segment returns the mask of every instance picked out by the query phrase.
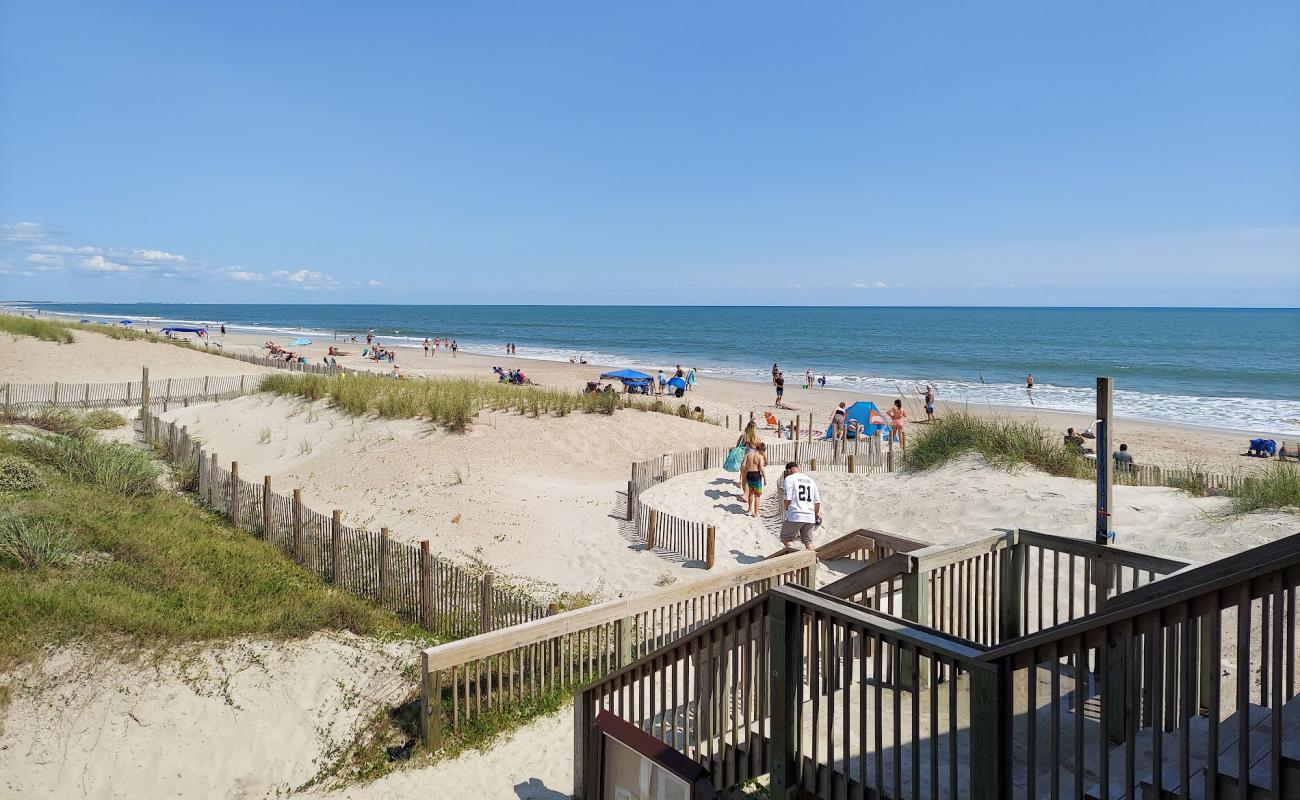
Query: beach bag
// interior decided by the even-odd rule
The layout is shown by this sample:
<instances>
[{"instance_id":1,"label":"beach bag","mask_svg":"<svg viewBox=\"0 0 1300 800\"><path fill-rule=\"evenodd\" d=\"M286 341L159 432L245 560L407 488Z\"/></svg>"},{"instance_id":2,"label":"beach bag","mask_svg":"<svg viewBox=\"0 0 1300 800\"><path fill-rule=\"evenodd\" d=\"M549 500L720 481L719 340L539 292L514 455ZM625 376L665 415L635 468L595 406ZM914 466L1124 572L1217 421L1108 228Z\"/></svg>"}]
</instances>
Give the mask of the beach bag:
<instances>
[{"instance_id":1,"label":"beach bag","mask_svg":"<svg viewBox=\"0 0 1300 800\"><path fill-rule=\"evenodd\" d=\"M746 450L745 446L738 446L731 450L726 459L723 466L724 470L730 472L738 472L745 456Z\"/></svg>"}]
</instances>

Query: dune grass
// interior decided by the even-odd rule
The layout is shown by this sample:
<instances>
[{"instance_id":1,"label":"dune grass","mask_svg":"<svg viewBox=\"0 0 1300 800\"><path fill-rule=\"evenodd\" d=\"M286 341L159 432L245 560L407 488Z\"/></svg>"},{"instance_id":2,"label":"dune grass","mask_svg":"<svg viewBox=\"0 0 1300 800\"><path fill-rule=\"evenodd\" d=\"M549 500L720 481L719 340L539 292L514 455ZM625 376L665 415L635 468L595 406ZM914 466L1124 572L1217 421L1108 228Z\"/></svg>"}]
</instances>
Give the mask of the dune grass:
<instances>
[{"instance_id":1,"label":"dune grass","mask_svg":"<svg viewBox=\"0 0 1300 800\"><path fill-rule=\"evenodd\" d=\"M25 336L62 344L70 344L75 341L75 337L67 325L51 320L45 320L11 314L0 313L0 332L7 333L16 336Z\"/></svg>"},{"instance_id":2,"label":"dune grass","mask_svg":"<svg viewBox=\"0 0 1300 800\"><path fill-rule=\"evenodd\" d=\"M906 468L916 470L936 468L965 453L977 452L991 464L1009 468L1027 464L1053 475L1069 477L1085 477L1088 473L1083 457L1068 450L1061 438L1031 421L1021 421L959 412L945 415L928 424L918 433L914 430L902 462Z\"/></svg>"},{"instance_id":3,"label":"dune grass","mask_svg":"<svg viewBox=\"0 0 1300 800\"><path fill-rule=\"evenodd\" d=\"M1261 475L1247 478L1231 494L1234 511L1240 513L1247 513L1262 510L1300 510L1300 467L1290 464L1277 462Z\"/></svg>"},{"instance_id":4,"label":"dune grass","mask_svg":"<svg viewBox=\"0 0 1300 800\"><path fill-rule=\"evenodd\" d=\"M122 456L113 450L87 449L77 462L36 461L46 480L43 489L0 493L0 506L5 509L0 535L0 623L0 670L37 656L42 648L75 640L110 643L119 650L123 637L144 646L175 644L243 635L277 638L301 637L322 630L348 630L361 634L426 638L417 630L360 599L334 589L281 554L276 548L234 529L182 497L167 492L125 493L101 484L94 476L113 473ZM13 438L0 437L0 457L27 457L29 448ZM62 452L64 444L47 445L54 452Z\"/></svg>"},{"instance_id":5,"label":"dune grass","mask_svg":"<svg viewBox=\"0 0 1300 800\"><path fill-rule=\"evenodd\" d=\"M355 373L339 377L296 373L279 373L266 376L261 386L262 391L312 401L326 399L333 408L353 416L373 415L391 419L424 419L455 432L467 431L478 413L484 410L511 411L536 417L544 415L561 417L576 412L611 415L624 405L621 395L598 393L585 394L572 390L482 382L468 379L397 380L377 375ZM691 418L691 412L684 402L663 399L633 399L627 407Z\"/></svg>"}]
</instances>

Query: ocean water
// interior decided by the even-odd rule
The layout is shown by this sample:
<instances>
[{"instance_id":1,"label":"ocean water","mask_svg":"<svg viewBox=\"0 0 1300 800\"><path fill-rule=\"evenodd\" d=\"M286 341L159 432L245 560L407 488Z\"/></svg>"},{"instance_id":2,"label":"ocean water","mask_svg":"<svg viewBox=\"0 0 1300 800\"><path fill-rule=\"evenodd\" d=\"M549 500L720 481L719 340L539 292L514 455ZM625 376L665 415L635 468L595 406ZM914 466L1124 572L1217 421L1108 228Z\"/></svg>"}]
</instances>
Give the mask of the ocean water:
<instances>
[{"instance_id":1,"label":"ocean water","mask_svg":"<svg viewBox=\"0 0 1300 800\"><path fill-rule=\"evenodd\" d=\"M1096 375L1116 378L1116 413L1129 417L1275 434L1300 434L1300 309L716 307L89 304L46 304L32 307L81 315L93 320L224 322L233 330L326 337L334 332L360 335L373 328L381 340L395 344L420 341L425 335L455 338L466 352L502 353L504 342L516 342L520 357L562 360L578 354L595 363L642 367L695 366L705 378L710 375L767 381L773 361L781 364L793 384L809 369L827 377L828 386L884 394L914 394L922 383L933 383L941 400L1090 412ZM1024 388L1028 372L1036 378L1032 399Z\"/></svg>"}]
</instances>

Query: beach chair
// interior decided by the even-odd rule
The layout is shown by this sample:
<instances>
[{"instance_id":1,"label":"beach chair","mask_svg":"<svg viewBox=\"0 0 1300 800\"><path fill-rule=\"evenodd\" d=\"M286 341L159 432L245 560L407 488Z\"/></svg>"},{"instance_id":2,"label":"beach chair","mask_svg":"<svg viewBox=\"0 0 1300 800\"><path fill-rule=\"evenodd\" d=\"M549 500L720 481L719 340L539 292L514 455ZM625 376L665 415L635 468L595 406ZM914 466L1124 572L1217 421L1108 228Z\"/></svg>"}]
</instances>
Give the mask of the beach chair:
<instances>
[{"instance_id":1,"label":"beach chair","mask_svg":"<svg viewBox=\"0 0 1300 800\"><path fill-rule=\"evenodd\" d=\"M779 428L780 426L779 420L770 412L764 411L764 418L767 428Z\"/></svg>"},{"instance_id":2,"label":"beach chair","mask_svg":"<svg viewBox=\"0 0 1300 800\"><path fill-rule=\"evenodd\" d=\"M1284 461L1289 460L1300 461L1300 441L1293 441L1283 440L1277 454L1279 461Z\"/></svg>"}]
</instances>

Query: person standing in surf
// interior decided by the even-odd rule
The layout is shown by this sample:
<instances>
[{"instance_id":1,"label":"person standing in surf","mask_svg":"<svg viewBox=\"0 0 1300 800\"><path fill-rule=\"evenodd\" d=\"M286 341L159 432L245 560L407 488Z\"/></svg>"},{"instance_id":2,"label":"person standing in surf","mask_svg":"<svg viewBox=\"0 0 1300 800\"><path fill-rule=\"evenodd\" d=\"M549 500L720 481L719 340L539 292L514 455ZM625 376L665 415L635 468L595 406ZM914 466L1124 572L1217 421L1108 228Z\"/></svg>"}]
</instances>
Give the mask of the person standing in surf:
<instances>
[{"instance_id":1,"label":"person standing in surf","mask_svg":"<svg viewBox=\"0 0 1300 800\"><path fill-rule=\"evenodd\" d=\"M924 397L926 417L928 421L934 421L934 403L935 391L932 385L927 384Z\"/></svg>"}]
</instances>

